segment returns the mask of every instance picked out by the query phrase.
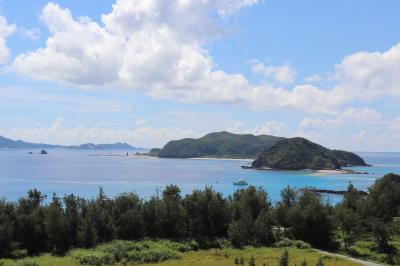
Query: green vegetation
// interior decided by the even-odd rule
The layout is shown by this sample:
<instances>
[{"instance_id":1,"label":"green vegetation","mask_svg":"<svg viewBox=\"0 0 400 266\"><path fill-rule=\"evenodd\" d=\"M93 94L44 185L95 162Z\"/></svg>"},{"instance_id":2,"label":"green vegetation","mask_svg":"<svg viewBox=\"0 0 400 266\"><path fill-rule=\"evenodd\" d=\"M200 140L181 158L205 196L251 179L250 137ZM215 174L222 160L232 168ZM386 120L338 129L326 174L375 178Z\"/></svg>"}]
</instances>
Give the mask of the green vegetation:
<instances>
[{"instance_id":1,"label":"green vegetation","mask_svg":"<svg viewBox=\"0 0 400 266\"><path fill-rule=\"evenodd\" d=\"M151 156L158 157L160 152L161 152L161 149L159 148L154 148L150 150L146 155Z\"/></svg>"},{"instance_id":2,"label":"green vegetation","mask_svg":"<svg viewBox=\"0 0 400 266\"><path fill-rule=\"evenodd\" d=\"M186 252L177 251L179 258L173 258L168 260L160 261L155 265L165 266L173 266L190 265L194 266L213 265L223 266L242 265L251 265L260 266L266 265L271 266L278 266L284 250L277 248L261 248L247 247L243 249L235 249L229 248L192 251L184 251ZM0 260L0 266L3 261L4 266L15 266L19 265L30 266L78 266L82 264L74 256L75 250L61 257L46 254L28 259L18 260L6 259ZM310 249L305 250L294 248L288 248L288 259L289 265L302 265L302 261L307 261L308 265L316 265L321 257L320 254ZM326 256L322 256L322 260L325 266L357 266L358 264L341 258ZM135 265L139 264L145 266L154 265L152 262L130 262L122 260L119 262L113 262L109 265ZM95 255L96 249L87 249L79 251L84 254L85 252L89 257L90 254ZM94 259L93 261L88 261L95 264L87 263L82 265L106 265L105 263L97 264ZM131 245L141 245L142 242L127 242Z\"/></svg>"},{"instance_id":3,"label":"green vegetation","mask_svg":"<svg viewBox=\"0 0 400 266\"><path fill-rule=\"evenodd\" d=\"M201 138L197 139L192 139L190 138L168 142L159 153L159 157L170 158L187 158L210 157L235 158L256 158L261 152L270 147L283 138L266 135L255 136L250 134L240 135L227 132L217 132L208 134Z\"/></svg>"},{"instance_id":4,"label":"green vegetation","mask_svg":"<svg viewBox=\"0 0 400 266\"><path fill-rule=\"evenodd\" d=\"M186 258L182 254L215 248L226 250L230 248L265 247L288 248L290 258L292 249L307 251L312 246L346 253L355 256L399 265L398 244L400 225L398 219L400 215L400 175L389 174L376 181L367 194L362 194L350 184L341 203L333 207L317 193L306 189L296 190L287 186L281 193L281 200L274 205L270 201L266 191L252 186L238 190L232 195L226 197L208 187L183 196L177 186L167 186L162 193L145 200L132 193L124 193L112 199L107 197L101 188L96 199L89 200L70 195L59 198L55 194L49 202L45 201L46 197L36 190L31 190L26 198L20 198L17 203L0 200L0 258L20 259L45 253L61 256L66 254L83 264L140 263L169 261L173 259ZM161 241L152 241L143 239L169 239ZM253 260L258 261L256 254Z\"/></svg>"},{"instance_id":5,"label":"green vegetation","mask_svg":"<svg viewBox=\"0 0 400 266\"><path fill-rule=\"evenodd\" d=\"M330 169L339 169L346 166L365 166L367 165L361 157L353 153L336 150L330 150L322 146L302 138L293 138L281 140L273 146L263 152L257 159L253 161L252 166L254 168L269 168L287 170L296 170L311 169L315 170Z\"/></svg>"}]
</instances>

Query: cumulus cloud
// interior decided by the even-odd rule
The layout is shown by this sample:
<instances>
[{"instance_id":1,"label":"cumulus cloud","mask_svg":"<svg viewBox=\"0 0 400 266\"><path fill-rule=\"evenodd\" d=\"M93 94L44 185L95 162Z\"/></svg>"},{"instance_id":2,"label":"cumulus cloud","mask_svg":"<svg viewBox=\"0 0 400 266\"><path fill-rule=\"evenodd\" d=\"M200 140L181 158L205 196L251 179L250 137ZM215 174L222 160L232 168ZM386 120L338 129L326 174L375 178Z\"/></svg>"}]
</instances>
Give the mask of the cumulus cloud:
<instances>
[{"instance_id":1,"label":"cumulus cloud","mask_svg":"<svg viewBox=\"0 0 400 266\"><path fill-rule=\"evenodd\" d=\"M325 111L332 105L326 102L325 92L308 85L295 86L291 91L266 85L251 85L246 78L240 74L230 74L214 68L213 59L202 46L203 40L210 32L204 33L204 28L208 31L218 28L210 18L210 12L217 10L221 14L229 14L241 7L250 6L257 1L170 1L166 2L156 1L138 1L118 0L113 6L112 12L102 16L102 26L86 17L74 18L69 10L50 2L42 9L41 18L52 34L48 39L45 47L19 55L13 63L14 69L20 73L41 80L51 80L78 85L95 85L110 86L134 90L144 90L156 97L168 98L186 102L206 102L239 104L261 109L276 108L297 108L312 112ZM194 14L189 19L188 14ZM203 27L209 24L213 26Z\"/></svg>"},{"instance_id":2,"label":"cumulus cloud","mask_svg":"<svg viewBox=\"0 0 400 266\"><path fill-rule=\"evenodd\" d=\"M307 117L302 120L300 124L300 129L317 128L327 127L330 128L334 128L351 124L377 124L382 122L382 115L377 111L372 109L366 108L358 109L354 108L350 108L340 113L337 117L332 118L320 117L315 118Z\"/></svg>"},{"instance_id":3,"label":"cumulus cloud","mask_svg":"<svg viewBox=\"0 0 400 266\"><path fill-rule=\"evenodd\" d=\"M0 64L5 63L7 60L9 56L9 50L6 44L6 41L7 37L14 33L16 29L16 25L14 24L8 24L8 23L5 17L1 16L0 17Z\"/></svg>"},{"instance_id":4,"label":"cumulus cloud","mask_svg":"<svg viewBox=\"0 0 400 266\"><path fill-rule=\"evenodd\" d=\"M348 100L361 99L371 101L383 96L400 97L400 42L387 51L383 52L359 52L345 57L335 68L335 77L338 83L337 87L335 89L335 94Z\"/></svg>"},{"instance_id":5,"label":"cumulus cloud","mask_svg":"<svg viewBox=\"0 0 400 266\"><path fill-rule=\"evenodd\" d=\"M347 56L334 68L334 81L327 87L323 88L307 84L297 84L288 90L276 85L260 84L251 84L242 74L228 73L215 67L213 58L205 47L206 42L221 33L221 27L216 14L221 18L227 18L242 9L256 4L257 0L221 0L209 1L197 0L149 1L129 0L116 0L111 12L101 17L101 23L96 22L87 17L74 17L70 10L62 8L54 3L46 4L41 13L41 19L47 26L51 34L44 47L18 55L13 62L13 69L19 73L40 80L49 80L81 86L91 86L145 91L154 97L186 102L224 103L266 110L277 109L295 109L310 113L330 114L355 101L369 101L385 96L400 96L400 43L385 52L362 52ZM253 66L254 70L270 77L281 83L290 83L294 81L295 72L289 65L277 66L268 66L257 61Z\"/></svg>"},{"instance_id":6,"label":"cumulus cloud","mask_svg":"<svg viewBox=\"0 0 400 266\"><path fill-rule=\"evenodd\" d=\"M264 125L255 127L252 131L257 135L266 135L283 136L287 136L288 133L288 129L285 123L274 121L267 121Z\"/></svg>"},{"instance_id":7,"label":"cumulus cloud","mask_svg":"<svg viewBox=\"0 0 400 266\"><path fill-rule=\"evenodd\" d=\"M227 131L230 132L241 134L267 135L283 136L287 136L289 132L287 125L285 123L274 121L268 121L261 125L257 125L252 128L246 128L244 123L241 121L236 121L236 122L231 125L231 126L227 128Z\"/></svg>"},{"instance_id":8,"label":"cumulus cloud","mask_svg":"<svg viewBox=\"0 0 400 266\"><path fill-rule=\"evenodd\" d=\"M267 66L263 63L258 61L259 60L253 60L250 62L252 69L252 71L257 74L272 78L273 79L277 82L285 84L292 83L293 83L295 75L296 75L296 71L289 65L288 64L280 66Z\"/></svg>"},{"instance_id":9,"label":"cumulus cloud","mask_svg":"<svg viewBox=\"0 0 400 266\"><path fill-rule=\"evenodd\" d=\"M47 126L39 126L27 128L18 128L0 129L0 135L12 137L14 139L21 139L27 141L54 144L74 145L91 142L94 143L103 143L126 142L132 145L142 147L162 147L168 140L179 139L186 137L198 137L200 134L191 130L174 127L155 127L142 125L133 129L121 128L111 128L99 125L89 127L82 125L71 127L64 126L65 119L59 115L51 125Z\"/></svg>"}]
</instances>

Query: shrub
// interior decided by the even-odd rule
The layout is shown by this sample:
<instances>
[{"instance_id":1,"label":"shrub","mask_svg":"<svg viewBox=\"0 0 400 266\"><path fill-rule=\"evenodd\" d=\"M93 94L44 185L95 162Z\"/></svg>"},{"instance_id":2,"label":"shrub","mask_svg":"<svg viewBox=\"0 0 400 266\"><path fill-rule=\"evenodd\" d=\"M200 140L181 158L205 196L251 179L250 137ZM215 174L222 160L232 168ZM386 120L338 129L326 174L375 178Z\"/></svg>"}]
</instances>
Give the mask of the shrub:
<instances>
[{"instance_id":1,"label":"shrub","mask_svg":"<svg viewBox=\"0 0 400 266\"><path fill-rule=\"evenodd\" d=\"M121 261L126 255L129 251L141 250L142 247L141 247L139 243L132 242L126 241L112 241L111 243L103 244L97 247L95 250L111 255L114 259L117 262Z\"/></svg>"},{"instance_id":2,"label":"shrub","mask_svg":"<svg viewBox=\"0 0 400 266\"><path fill-rule=\"evenodd\" d=\"M89 265L95 265L97 266L105 264L111 264L115 263L115 259L113 255L108 253L103 252L94 250L76 250L71 253L72 257L77 260L80 264Z\"/></svg>"},{"instance_id":3,"label":"shrub","mask_svg":"<svg viewBox=\"0 0 400 266\"><path fill-rule=\"evenodd\" d=\"M282 238L282 239L275 243L274 242L274 246L279 248L284 247L288 247L293 245L293 244L292 240L291 240L287 238Z\"/></svg>"},{"instance_id":4,"label":"shrub","mask_svg":"<svg viewBox=\"0 0 400 266\"><path fill-rule=\"evenodd\" d=\"M138 251L132 251L128 253L126 257L126 261L135 263L136 262L151 263L155 263L164 261L170 259L176 259L180 258L177 254L177 253L171 250L166 249L162 250L152 249L146 249L148 250Z\"/></svg>"},{"instance_id":5,"label":"shrub","mask_svg":"<svg viewBox=\"0 0 400 266\"><path fill-rule=\"evenodd\" d=\"M25 260L21 260L15 263L14 266L39 266L38 263L35 262L29 259L23 259Z\"/></svg>"},{"instance_id":6,"label":"shrub","mask_svg":"<svg viewBox=\"0 0 400 266\"><path fill-rule=\"evenodd\" d=\"M12 257L10 258L17 259L22 259L28 256L28 251L25 249L18 249L11 251L10 255Z\"/></svg>"},{"instance_id":7,"label":"shrub","mask_svg":"<svg viewBox=\"0 0 400 266\"><path fill-rule=\"evenodd\" d=\"M177 252L185 252L190 251L194 249L192 243L182 243L174 242L166 240L162 240L154 241L149 240L145 241L138 242L124 241L114 241L108 244L104 244L97 247L96 250L105 253L112 255L115 261L118 262L122 261L129 262L154 262L163 261L169 259L178 258Z\"/></svg>"},{"instance_id":8,"label":"shrub","mask_svg":"<svg viewBox=\"0 0 400 266\"><path fill-rule=\"evenodd\" d=\"M301 249L310 249L311 247L311 245L301 240L295 240L294 242L293 240L293 245L298 248Z\"/></svg>"}]
</instances>

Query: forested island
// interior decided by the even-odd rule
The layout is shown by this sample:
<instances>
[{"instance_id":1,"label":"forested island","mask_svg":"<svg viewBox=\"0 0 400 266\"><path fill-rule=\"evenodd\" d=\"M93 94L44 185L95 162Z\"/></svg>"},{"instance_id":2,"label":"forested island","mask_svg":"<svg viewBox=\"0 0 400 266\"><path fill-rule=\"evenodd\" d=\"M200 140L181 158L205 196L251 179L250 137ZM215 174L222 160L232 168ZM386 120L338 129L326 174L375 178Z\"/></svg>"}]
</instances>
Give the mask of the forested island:
<instances>
[{"instance_id":1,"label":"forested island","mask_svg":"<svg viewBox=\"0 0 400 266\"><path fill-rule=\"evenodd\" d=\"M281 140L271 147L265 150L257 159L252 162L252 168L259 169L268 168L282 170L302 170L306 169L315 170L332 170L341 169L342 167L357 166L368 166L360 156L350 152L338 150L331 150L320 145L312 142L304 138L296 138L285 139Z\"/></svg>"},{"instance_id":2,"label":"forested island","mask_svg":"<svg viewBox=\"0 0 400 266\"><path fill-rule=\"evenodd\" d=\"M180 140L169 141L161 150L159 150L157 155L162 158L198 158L205 157L228 158L255 158L262 152L284 138L267 135L256 136L251 134L243 134L243 135L226 132L217 132L213 133L210 133L198 139L188 138Z\"/></svg>"},{"instance_id":3,"label":"forested island","mask_svg":"<svg viewBox=\"0 0 400 266\"><path fill-rule=\"evenodd\" d=\"M212 248L218 248L227 252L220 258L229 259L232 264L242 265L243 258L230 257L232 250L226 247L241 248L246 246L287 248L294 252L299 249L309 249L311 246L349 254L353 256L397 265L400 263L398 253L400 224L398 218L400 214L400 175L387 174L370 187L368 193L361 193L350 183L341 202L333 206L318 193L309 189L298 189L287 187L281 193L281 199L273 205L265 189L251 186L245 189L237 190L233 195L225 196L209 187L197 190L187 195L182 195L179 187L172 185L166 187L161 194L143 200L135 193L124 193L114 198L108 198L101 188L96 199L86 199L73 195L66 195L61 198L54 194L50 199L37 190L28 191L28 196L15 202L0 200L0 258L20 258L48 252L58 255L64 255L72 249L68 256L69 264L73 260L79 263L93 265L109 265L117 263L148 263L185 257L185 252L205 250ZM289 258L285 250L281 258ZM310 250L308 259L315 255ZM251 262L251 257L245 260ZM321 260L318 265L324 265Z\"/></svg>"},{"instance_id":4,"label":"forested island","mask_svg":"<svg viewBox=\"0 0 400 266\"><path fill-rule=\"evenodd\" d=\"M242 135L225 132L217 132L208 134L201 138L197 139L190 138L172 141L168 142L162 149L152 149L147 155L163 158L249 158L255 159L252 163L251 168L260 169L264 169L268 168L280 170L302 170L306 169L315 170L331 170L342 169L342 167L361 166L366 166L368 165L361 157L354 153L340 150L332 150L310 141L304 138L287 138L264 135L256 136L249 134Z\"/></svg>"}]
</instances>

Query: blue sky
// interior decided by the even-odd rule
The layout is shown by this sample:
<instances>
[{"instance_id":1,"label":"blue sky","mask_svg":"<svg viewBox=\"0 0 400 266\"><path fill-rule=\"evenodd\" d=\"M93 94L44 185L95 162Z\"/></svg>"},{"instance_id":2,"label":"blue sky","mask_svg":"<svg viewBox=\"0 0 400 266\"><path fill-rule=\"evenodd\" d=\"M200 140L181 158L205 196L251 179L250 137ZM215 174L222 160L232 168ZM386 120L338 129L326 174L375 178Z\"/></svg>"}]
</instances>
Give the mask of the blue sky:
<instances>
[{"instance_id":1,"label":"blue sky","mask_svg":"<svg viewBox=\"0 0 400 266\"><path fill-rule=\"evenodd\" d=\"M400 151L400 26L399 1L355 1L217 0L207 4L202 1L121 0L113 1L45 1L1 0L0 8L0 134L10 138L49 143L74 144L86 142L105 143L120 141L143 147L161 146L171 139L200 136L208 132L226 130L238 133L269 134L287 136L303 136L330 147L361 151Z\"/></svg>"}]
</instances>

